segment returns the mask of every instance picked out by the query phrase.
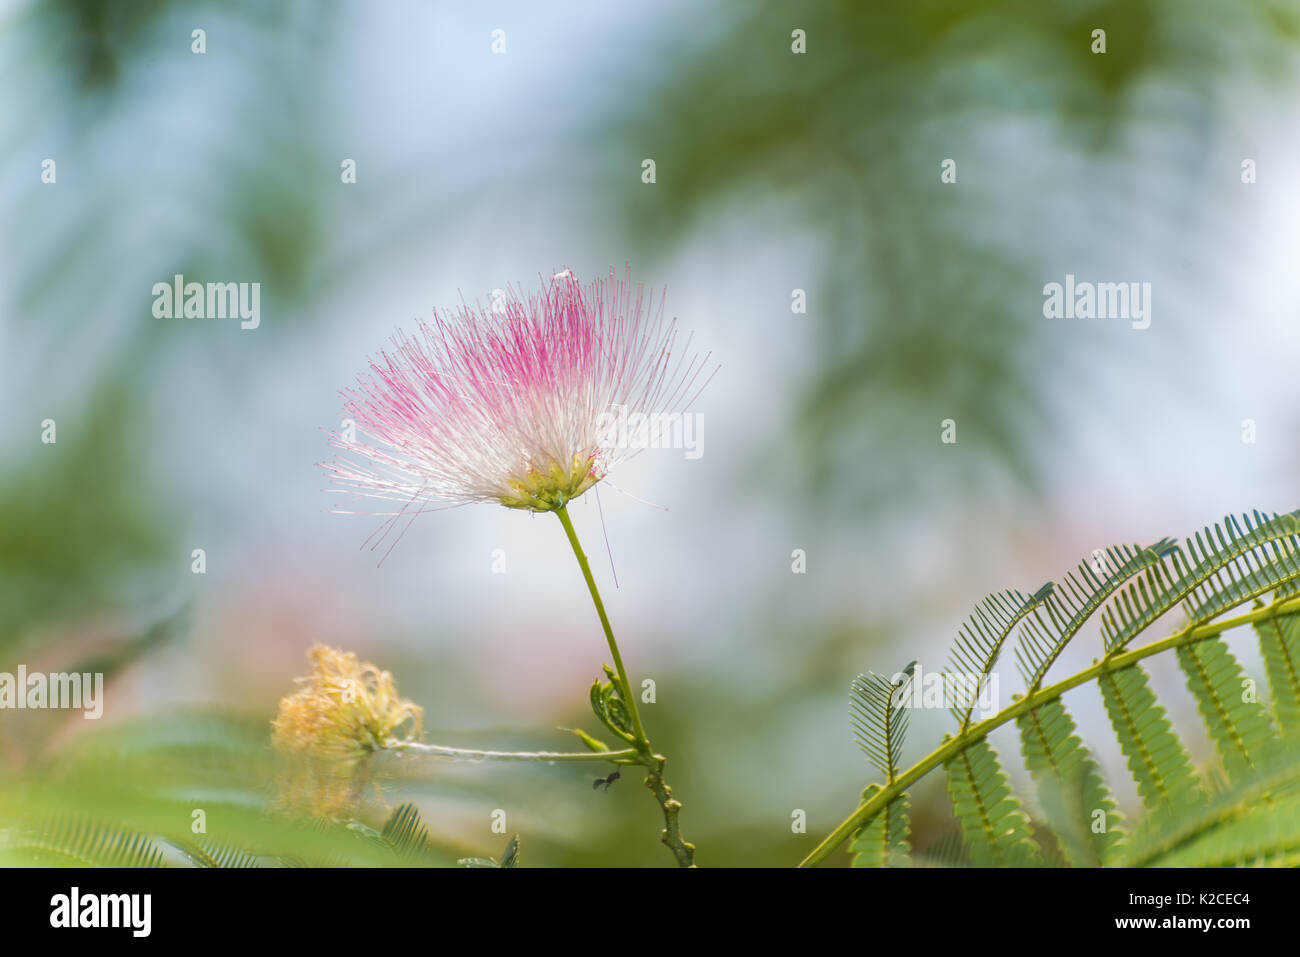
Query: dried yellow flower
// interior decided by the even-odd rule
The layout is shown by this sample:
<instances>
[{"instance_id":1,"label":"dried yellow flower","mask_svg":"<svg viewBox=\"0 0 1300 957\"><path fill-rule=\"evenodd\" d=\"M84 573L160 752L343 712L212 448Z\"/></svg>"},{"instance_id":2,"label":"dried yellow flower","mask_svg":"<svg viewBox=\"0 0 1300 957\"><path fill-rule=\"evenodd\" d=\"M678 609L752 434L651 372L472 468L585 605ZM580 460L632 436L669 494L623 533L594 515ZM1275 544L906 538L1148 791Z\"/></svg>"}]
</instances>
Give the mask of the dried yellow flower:
<instances>
[{"instance_id":1,"label":"dried yellow flower","mask_svg":"<svg viewBox=\"0 0 1300 957\"><path fill-rule=\"evenodd\" d=\"M370 759L373 753L398 742L418 740L422 729L422 708L398 696L394 675L369 663L360 662L356 655L318 644L309 651L311 675L297 679L302 688L281 700L273 725L272 744L284 759L279 804L287 810L337 817L352 813L359 805L370 778Z\"/></svg>"}]
</instances>

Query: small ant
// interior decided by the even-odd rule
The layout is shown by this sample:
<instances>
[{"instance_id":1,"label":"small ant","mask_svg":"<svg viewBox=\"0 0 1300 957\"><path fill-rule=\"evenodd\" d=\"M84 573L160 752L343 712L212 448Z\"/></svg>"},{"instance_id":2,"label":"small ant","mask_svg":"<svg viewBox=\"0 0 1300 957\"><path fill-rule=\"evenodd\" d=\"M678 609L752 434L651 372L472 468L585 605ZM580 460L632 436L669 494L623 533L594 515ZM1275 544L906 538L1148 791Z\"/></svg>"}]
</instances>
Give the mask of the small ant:
<instances>
[{"instance_id":1,"label":"small ant","mask_svg":"<svg viewBox=\"0 0 1300 957\"><path fill-rule=\"evenodd\" d=\"M620 772L616 770L606 777L602 778L598 778L593 781L593 790L598 789L603 785L606 792L612 784L620 778Z\"/></svg>"}]
</instances>

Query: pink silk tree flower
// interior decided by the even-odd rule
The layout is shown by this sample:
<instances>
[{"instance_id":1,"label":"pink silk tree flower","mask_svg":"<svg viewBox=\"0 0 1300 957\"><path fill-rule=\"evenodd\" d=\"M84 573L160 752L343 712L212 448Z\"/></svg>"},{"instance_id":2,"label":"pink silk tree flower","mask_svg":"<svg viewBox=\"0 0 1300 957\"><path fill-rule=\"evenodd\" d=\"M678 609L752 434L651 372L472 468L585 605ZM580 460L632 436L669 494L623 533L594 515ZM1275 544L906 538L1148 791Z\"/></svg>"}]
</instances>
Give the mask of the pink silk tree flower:
<instances>
[{"instance_id":1,"label":"pink silk tree flower","mask_svg":"<svg viewBox=\"0 0 1300 957\"><path fill-rule=\"evenodd\" d=\"M566 269L523 298L510 289L487 309L463 306L449 316L435 311L431 322L418 321L418 335L396 334L389 350L370 360L371 374L358 376L358 387L341 391L346 417L356 422L357 440L330 432L332 446L350 454L325 465L338 487L397 504L394 510L370 513L393 516L386 530L402 517L457 504L488 502L540 512L557 510L590 489L635 448L617 440L609 423L618 412L681 413L698 397L705 361L689 352L689 337L678 352L676 319L665 322L662 304L610 270L609 277L583 287Z\"/></svg>"}]
</instances>

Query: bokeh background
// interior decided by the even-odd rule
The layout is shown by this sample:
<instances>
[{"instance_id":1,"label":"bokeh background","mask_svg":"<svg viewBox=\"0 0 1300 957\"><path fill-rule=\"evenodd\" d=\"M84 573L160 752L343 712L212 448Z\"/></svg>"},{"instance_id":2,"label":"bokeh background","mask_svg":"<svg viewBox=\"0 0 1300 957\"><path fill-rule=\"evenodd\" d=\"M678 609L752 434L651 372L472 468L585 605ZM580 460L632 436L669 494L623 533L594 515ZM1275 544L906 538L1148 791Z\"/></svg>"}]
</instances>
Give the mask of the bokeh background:
<instances>
[{"instance_id":1,"label":"bokeh background","mask_svg":"<svg viewBox=\"0 0 1300 957\"><path fill-rule=\"evenodd\" d=\"M607 652L557 521L484 506L422 516L387 559L361 546L380 520L337 514L321 468L345 388L392 333L439 308L568 267L586 281L623 267L658 291L720 368L702 397L704 456L648 450L574 511L633 676L655 678L659 699L643 711L703 865L793 865L851 810L872 773L846 723L848 683L859 671L941 666L959 624L986 592L1056 579L1098 547L1182 536L1233 511L1300 507L1297 306L1300 5L1293 2L911 0L907 3L304 3L6 0L0 6L0 671L98 662L110 675L104 719L0 711L0 782L55 779L74 754L116 754L126 741L207 727L203 714L240 722L259 746L314 641L352 650L388 669L425 712L428 741L470 747L570 749L558 725L593 728L585 693ZM459 854L499 855L490 812L505 808L525 865L667 864L656 806L632 778L598 794L584 769L432 763L390 786L390 801L416 800L437 840ZM178 273L193 281L261 282L261 326L153 317L151 286ZM1152 324L1043 318L1043 284L1078 279L1152 283ZM1121 798L1135 800L1094 689L1068 700ZM941 847L954 828L937 777L913 792L918 848ZM1212 757L1176 668L1152 675L1195 757ZM917 713L906 753L918 758L947 730L948 715ZM1086 664L1100 640L1085 635L1057 667ZM1003 699L1020 688L1009 666L1001 676ZM206 575L190 572L194 548L206 550ZM957 183L939 181L944 159L957 161ZM956 421L957 443L940 442L942 420ZM1242 183L1242 160L1255 160L1258 182ZM57 422L57 443L41 442L43 420ZM794 29L806 30L807 53L791 52ZM192 30L206 31L206 54L192 53ZM340 182L345 158L356 162L356 184Z\"/></svg>"}]
</instances>

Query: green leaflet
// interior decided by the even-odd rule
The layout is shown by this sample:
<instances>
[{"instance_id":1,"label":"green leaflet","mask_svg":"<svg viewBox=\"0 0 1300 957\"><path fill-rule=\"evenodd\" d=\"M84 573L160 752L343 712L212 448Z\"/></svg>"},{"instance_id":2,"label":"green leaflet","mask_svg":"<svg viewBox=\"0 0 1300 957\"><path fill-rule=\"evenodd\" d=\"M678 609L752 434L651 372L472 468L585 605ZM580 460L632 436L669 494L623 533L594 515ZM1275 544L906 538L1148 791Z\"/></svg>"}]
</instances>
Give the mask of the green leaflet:
<instances>
[{"instance_id":1,"label":"green leaflet","mask_svg":"<svg viewBox=\"0 0 1300 957\"><path fill-rule=\"evenodd\" d=\"M1214 742L1230 780L1241 781L1261 765L1273 750L1274 736L1272 725L1250 681L1244 675L1240 666L1220 637L1213 637L1180 646L1176 653L1210 736Z\"/></svg>"},{"instance_id":2,"label":"green leaflet","mask_svg":"<svg viewBox=\"0 0 1300 957\"><path fill-rule=\"evenodd\" d=\"M951 702L949 709L964 730L969 726L973 711L988 675L1015 627L1052 593L1054 586L1049 582L1031 596L1012 590L987 596L961 628L949 657L948 672L945 676L944 697Z\"/></svg>"},{"instance_id":3,"label":"green leaflet","mask_svg":"<svg viewBox=\"0 0 1300 957\"><path fill-rule=\"evenodd\" d=\"M1041 856L1031 836L1031 824L1010 789L993 750L985 739L977 740L945 763L948 792L974 866L1041 866Z\"/></svg>"},{"instance_id":4,"label":"green leaflet","mask_svg":"<svg viewBox=\"0 0 1300 957\"><path fill-rule=\"evenodd\" d=\"M23 827L0 847L5 852L17 852L14 863L60 866L123 867L155 868L165 866L163 852L154 838L132 829L85 818L60 817Z\"/></svg>"},{"instance_id":5,"label":"green leaflet","mask_svg":"<svg viewBox=\"0 0 1300 957\"><path fill-rule=\"evenodd\" d=\"M381 832L381 839L404 861L417 863L427 856L429 845L428 831L414 802L405 802L393 810L386 821Z\"/></svg>"},{"instance_id":6,"label":"green leaflet","mask_svg":"<svg viewBox=\"0 0 1300 957\"><path fill-rule=\"evenodd\" d=\"M235 845L214 841L202 841L184 842L174 838L171 843L178 847L198 867L225 869L246 869L267 866L282 866L275 858L263 858Z\"/></svg>"},{"instance_id":7,"label":"green leaflet","mask_svg":"<svg viewBox=\"0 0 1300 957\"><path fill-rule=\"evenodd\" d=\"M882 812L861 827L854 836L850 849L853 855L852 866L856 868L905 866L909 865L910 802L904 793L888 803ZM881 790L881 785L873 784L863 793L864 800Z\"/></svg>"},{"instance_id":8,"label":"green leaflet","mask_svg":"<svg viewBox=\"0 0 1300 957\"><path fill-rule=\"evenodd\" d=\"M1153 565L1114 598L1102 615L1101 625L1106 648L1112 652L1123 647L1173 607L1184 601L1191 622L1206 622L1240 604L1295 579L1300 573L1297 534L1300 529L1300 512L1269 516L1256 512L1251 516L1243 515L1240 522L1230 515L1221 523L1188 537L1186 550L1171 551L1165 564Z\"/></svg>"},{"instance_id":9,"label":"green leaflet","mask_svg":"<svg viewBox=\"0 0 1300 957\"><path fill-rule=\"evenodd\" d=\"M602 683L598 678L591 687L589 694L590 702L594 713L610 730L629 742L633 742L630 714L622 698L622 694L614 671L607 665L602 665L608 681Z\"/></svg>"},{"instance_id":10,"label":"green leaflet","mask_svg":"<svg viewBox=\"0 0 1300 957\"><path fill-rule=\"evenodd\" d=\"M1124 851L1128 839L1121 825L1122 817L1096 763L1075 732L1076 726L1060 699L1053 699L1017 718L1026 765L1038 786L1039 800L1046 818L1057 837L1063 854L1071 866L1101 866L1115 861Z\"/></svg>"},{"instance_id":11,"label":"green leaflet","mask_svg":"<svg viewBox=\"0 0 1300 957\"><path fill-rule=\"evenodd\" d=\"M1218 864L1249 863L1253 858L1267 861L1273 855L1284 858L1300 836L1300 819L1287 818L1289 804L1300 800L1300 752L1279 754L1280 759L1263 771L1254 773L1214 794L1203 804L1178 815L1147 822L1134 837L1121 866L1128 867L1172 865L1203 866ZM1275 810L1279 815L1273 822L1235 823L1256 815L1270 816ZM1222 833L1235 833L1225 848ZM1230 844L1237 839L1243 842L1235 851Z\"/></svg>"},{"instance_id":12,"label":"green leaflet","mask_svg":"<svg viewBox=\"0 0 1300 957\"><path fill-rule=\"evenodd\" d=\"M1300 865L1300 799L1293 794L1285 800L1260 802L1250 806L1240 805L1242 814L1203 829L1199 836L1192 840L1187 840L1152 862L1154 866L1183 867L1271 866L1292 867Z\"/></svg>"},{"instance_id":13,"label":"green leaflet","mask_svg":"<svg viewBox=\"0 0 1300 957\"><path fill-rule=\"evenodd\" d=\"M1204 794L1184 747L1174 733L1162 707L1158 704L1141 667L1134 665L1101 675L1098 681L1109 716L1144 804L1150 810L1179 810L1202 803Z\"/></svg>"},{"instance_id":14,"label":"green leaflet","mask_svg":"<svg viewBox=\"0 0 1300 957\"><path fill-rule=\"evenodd\" d=\"M850 696L850 724L863 751L890 782L894 779L908 723L908 711L903 705L917 662L913 661L900 673L897 682L879 674L859 675L852 681Z\"/></svg>"},{"instance_id":15,"label":"green leaflet","mask_svg":"<svg viewBox=\"0 0 1300 957\"><path fill-rule=\"evenodd\" d=\"M1258 542L1249 553L1254 561L1233 561L1216 573L1213 581L1202 584L1188 600L1186 610L1190 620L1198 622L1210 621L1221 614L1251 599L1286 585L1300 573L1300 515L1294 512L1269 519L1256 511L1253 525L1248 515L1240 523L1230 516L1219 525L1189 539L1188 547L1201 561L1202 567L1211 567L1218 562L1211 535L1217 540L1220 554L1234 547L1236 543L1251 540ZM1241 531L1243 523L1248 531Z\"/></svg>"},{"instance_id":16,"label":"green leaflet","mask_svg":"<svg viewBox=\"0 0 1300 957\"><path fill-rule=\"evenodd\" d=\"M511 839L502 858L499 862L493 858L463 858L458 860L458 864L467 868L517 868L518 862L519 838L517 834Z\"/></svg>"},{"instance_id":17,"label":"green leaflet","mask_svg":"<svg viewBox=\"0 0 1300 957\"><path fill-rule=\"evenodd\" d=\"M1164 538L1146 548L1131 546L1113 546L1078 564L1077 572L1068 574L1025 620L1016 654L1018 665L1029 689L1037 690L1051 666L1070 641L1106 600L1130 580L1145 570L1160 566L1163 560L1178 550L1174 539Z\"/></svg>"},{"instance_id":18,"label":"green leaflet","mask_svg":"<svg viewBox=\"0 0 1300 957\"><path fill-rule=\"evenodd\" d=\"M1259 638L1272 698L1274 713L1282 735L1286 737L1300 737L1300 615L1288 615L1256 623L1255 628Z\"/></svg>"},{"instance_id":19,"label":"green leaflet","mask_svg":"<svg viewBox=\"0 0 1300 957\"><path fill-rule=\"evenodd\" d=\"M1290 765L1282 773L1291 778L1289 787L1277 778L1253 780L1246 786L1224 794L1198 813L1153 836L1151 851L1140 862L1159 867L1222 867L1253 866L1300 867L1300 797L1295 788L1296 765Z\"/></svg>"}]
</instances>

